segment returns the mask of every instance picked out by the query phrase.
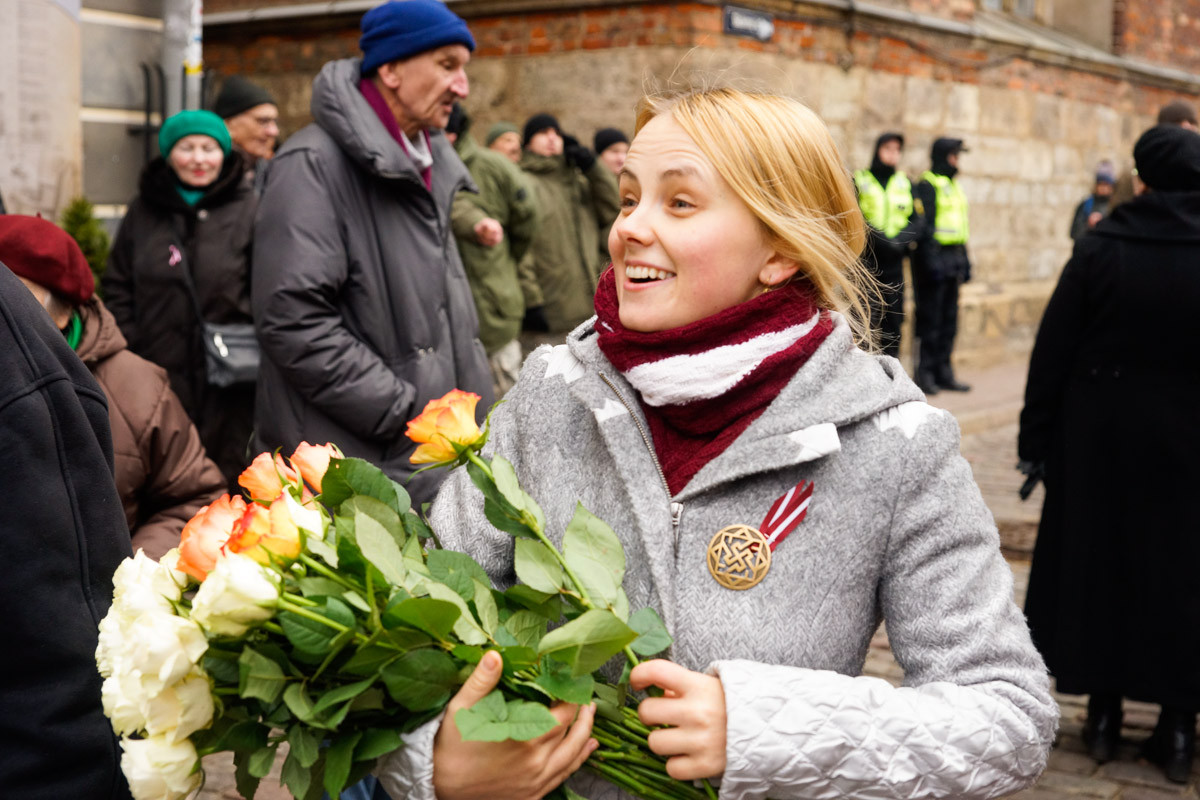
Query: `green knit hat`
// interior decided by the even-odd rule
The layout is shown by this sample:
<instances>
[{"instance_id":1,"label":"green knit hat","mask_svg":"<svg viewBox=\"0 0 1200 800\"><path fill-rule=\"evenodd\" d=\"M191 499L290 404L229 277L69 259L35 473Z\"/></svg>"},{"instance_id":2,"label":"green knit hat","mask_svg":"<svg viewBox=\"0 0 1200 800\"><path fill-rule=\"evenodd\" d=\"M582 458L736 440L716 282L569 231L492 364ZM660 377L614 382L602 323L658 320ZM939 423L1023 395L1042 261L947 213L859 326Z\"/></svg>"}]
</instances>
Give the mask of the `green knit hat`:
<instances>
[{"instance_id":1,"label":"green knit hat","mask_svg":"<svg viewBox=\"0 0 1200 800\"><path fill-rule=\"evenodd\" d=\"M224 121L215 113L204 110L183 110L165 120L159 132L159 145L161 156L166 157L177 142L184 137L195 134L208 136L216 141L226 157L230 154L232 147L232 140Z\"/></svg>"},{"instance_id":2,"label":"green knit hat","mask_svg":"<svg viewBox=\"0 0 1200 800\"><path fill-rule=\"evenodd\" d=\"M490 146L494 141L502 135L510 132L520 134L520 129L514 123L503 121L495 123L489 130L486 139L486 146Z\"/></svg>"}]
</instances>

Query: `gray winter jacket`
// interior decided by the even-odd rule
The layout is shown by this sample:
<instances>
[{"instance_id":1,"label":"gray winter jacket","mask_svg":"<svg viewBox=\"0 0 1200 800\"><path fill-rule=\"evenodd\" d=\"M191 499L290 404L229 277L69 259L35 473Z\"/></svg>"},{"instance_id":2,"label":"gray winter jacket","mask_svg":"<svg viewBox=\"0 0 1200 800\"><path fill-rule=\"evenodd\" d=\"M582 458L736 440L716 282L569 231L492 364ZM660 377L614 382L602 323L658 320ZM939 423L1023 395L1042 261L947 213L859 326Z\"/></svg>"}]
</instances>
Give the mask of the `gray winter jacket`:
<instances>
[{"instance_id":1,"label":"gray winter jacket","mask_svg":"<svg viewBox=\"0 0 1200 800\"><path fill-rule=\"evenodd\" d=\"M839 317L834 331L759 419L673 498L660 478L635 392L600 352L589 321L571 334L566 345L533 352L516 387L493 416L492 448L513 461L523 485L543 505L551 538L560 538L578 500L616 529L627 550L626 590L633 608L651 605L660 611L675 640L670 659L721 677L727 706L727 766L719 789L721 798L988 798L1011 794L1032 783L1045 765L1058 717L1043 664L1012 597L1011 573L1001 556L996 528L959 450L958 426L949 413L930 407L893 358L869 356L854 347L846 322ZM740 593L721 588L707 571L705 553L712 534L733 523L759 526L772 502L803 479L815 484L807 518L774 551L770 571L759 585ZM512 538L489 527L481 498L462 470L447 480L434 507L434 523L445 547L470 551L501 585L514 581ZM431 800L433 723L417 732L381 773L392 796ZM882 620L906 677L902 689L861 674L871 636ZM589 798L620 798L615 788L581 771L571 786Z\"/></svg>"},{"instance_id":2,"label":"gray winter jacket","mask_svg":"<svg viewBox=\"0 0 1200 800\"><path fill-rule=\"evenodd\" d=\"M408 155L390 135L358 89L359 60L328 62L313 83L313 123L290 138L271 162L257 220L252 288L255 321L263 355L258 387L256 422L259 449L292 449L300 441L335 443L348 455L366 458L403 483L414 471L407 460L416 446L403 435L407 424L431 400L456 387L482 395L481 412L490 404L491 380L471 294L450 229L450 208L455 191L472 185L466 169L441 132L431 133L433 164L431 193ZM442 475L425 471L408 486L416 502L431 500Z\"/></svg>"}]
</instances>

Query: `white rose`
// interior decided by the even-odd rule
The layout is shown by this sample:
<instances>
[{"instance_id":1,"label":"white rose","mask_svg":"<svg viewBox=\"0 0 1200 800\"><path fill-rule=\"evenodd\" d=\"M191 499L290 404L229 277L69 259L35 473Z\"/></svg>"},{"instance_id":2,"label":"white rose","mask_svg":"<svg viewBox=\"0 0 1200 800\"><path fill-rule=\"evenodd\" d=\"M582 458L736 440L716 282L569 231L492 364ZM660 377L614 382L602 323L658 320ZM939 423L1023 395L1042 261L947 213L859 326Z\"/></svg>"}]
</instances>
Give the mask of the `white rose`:
<instances>
[{"instance_id":1,"label":"white rose","mask_svg":"<svg viewBox=\"0 0 1200 800\"><path fill-rule=\"evenodd\" d=\"M113 672L115 668L115 663L123 649L123 641L124 633L118 611L111 608L108 613L101 621L99 627L98 643L95 656L98 670L102 677L108 678Z\"/></svg>"},{"instance_id":2,"label":"white rose","mask_svg":"<svg viewBox=\"0 0 1200 800\"><path fill-rule=\"evenodd\" d=\"M172 612L172 604L181 598L184 584L174 578L174 570L150 559L140 548L134 557L125 559L118 567L113 576L114 593L113 604L124 617L135 617L143 613L155 611Z\"/></svg>"},{"instance_id":3,"label":"white rose","mask_svg":"<svg viewBox=\"0 0 1200 800\"><path fill-rule=\"evenodd\" d=\"M146 698L140 710L145 720L144 730L151 735L164 735L170 743L184 742L193 732L208 726L213 718L214 706L209 679L201 669L194 669L184 679L154 695Z\"/></svg>"},{"instance_id":4,"label":"white rose","mask_svg":"<svg viewBox=\"0 0 1200 800\"><path fill-rule=\"evenodd\" d=\"M242 636L253 625L270 619L275 613L276 604L280 594L280 576L246 556L230 553L220 560L200 587L193 601L191 617L209 632L232 637Z\"/></svg>"},{"instance_id":5,"label":"white rose","mask_svg":"<svg viewBox=\"0 0 1200 800\"><path fill-rule=\"evenodd\" d=\"M139 673L148 691L154 693L181 680L201 658L207 649L207 639L199 626L191 620L169 613L146 613L123 626L122 650L113 656L113 668L116 673L134 672Z\"/></svg>"},{"instance_id":6,"label":"white rose","mask_svg":"<svg viewBox=\"0 0 1200 800\"><path fill-rule=\"evenodd\" d=\"M284 493L287 508L292 520L298 528L303 530L308 534L319 539L323 538L326 525L322 512L316 508L307 508L300 503L289 493Z\"/></svg>"},{"instance_id":7,"label":"white rose","mask_svg":"<svg viewBox=\"0 0 1200 800\"><path fill-rule=\"evenodd\" d=\"M138 740L123 738L121 742L124 752L121 759L121 767L135 800L178 800L185 797L201 785L203 775L199 768L197 751L188 739L174 744L159 736Z\"/></svg>"},{"instance_id":8,"label":"white rose","mask_svg":"<svg viewBox=\"0 0 1200 800\"><path fill-rule=\"evenodd\" d=\"M168 577L179 586L181 590L186 589L189 584L192 580L188 574L178 569L178 563L181 556L178 547L171 549L160 558L158 563L162 567L166 568Z\"/></svg>"},{"instance_id":9,"label":"white rose","mask_svg":"<svg viewBox=\"0 0 1200 800\"><path fill-rule=\"evenodd\" d=\"M103 681L101 695L103 711L110 720L114 730L118 735L140 732L146 727L146 720L142 710L145 699L139 676L131 674L118 675L114 674Z\"/></svg>"}]
</instances>

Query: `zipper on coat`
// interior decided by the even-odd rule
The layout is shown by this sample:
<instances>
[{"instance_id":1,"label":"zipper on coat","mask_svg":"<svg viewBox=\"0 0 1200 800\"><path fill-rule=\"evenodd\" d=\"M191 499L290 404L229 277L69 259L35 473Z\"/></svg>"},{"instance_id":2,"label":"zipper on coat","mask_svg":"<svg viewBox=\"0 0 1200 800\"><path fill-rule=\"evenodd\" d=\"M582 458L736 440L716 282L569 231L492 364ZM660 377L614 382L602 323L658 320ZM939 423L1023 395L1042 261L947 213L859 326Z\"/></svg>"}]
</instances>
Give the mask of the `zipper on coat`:
<instances>
[{"instance_id":1,"label":"zipper on coat","mask_svg":"<svg viewBox=\"0 0 1200 800\"><path fill-rule=\"evenodd\" d=\"M639 418L622 393L604 372L598 372L599 376L614 393L625 407L633 420L646 447L659 476L663 487L670 501L673 542L675 549L678 550L678 538L679 528L683 511L683 503L674 500L663 470L647 431Z\"/></svg>"}]
</instances>

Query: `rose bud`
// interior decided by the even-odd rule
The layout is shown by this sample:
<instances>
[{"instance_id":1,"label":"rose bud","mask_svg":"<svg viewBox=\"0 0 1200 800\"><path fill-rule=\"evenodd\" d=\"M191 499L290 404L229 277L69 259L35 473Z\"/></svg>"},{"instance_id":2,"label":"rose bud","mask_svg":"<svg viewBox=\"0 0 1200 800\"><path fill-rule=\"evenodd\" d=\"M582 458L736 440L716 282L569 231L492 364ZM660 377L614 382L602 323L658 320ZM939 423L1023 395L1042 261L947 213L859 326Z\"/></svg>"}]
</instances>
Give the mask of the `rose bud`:
<instances>
[{"instance_id":1,"label":"rose bud","mask_svg":"<svg viewBox=\"0 0 1200 800\"><path fill-rule=\"evenodd\" d=\"M222 549L229 537L234 525L245 512L246 504L241 496L232 498L227 494L202 509L186 524L181 535L178 560L175 567L202 582L222 555Z\"/></svg>"},{"instance_id":2,"label":"rose bud","mask_svg":"<svg viewBox=\"0 0 1200 800\"><path fill-rule=\"evenodd\" d=\"M293 467L297 469L305 481L319 493L322 491L322 480L330 462L331 458L342 458L343 454L335 445L328 443L322 446L313 445L302 441L289 459Z\"/></svg>"},{"instance_id":3,"label":"rose bud","mask_svg":"<svg viewBox=\"0 0 1200 800\"><path fill-rule=\"evenodd\" d=\"M280 493L268 509L257 503L248 504L243 516L236 522L225 548L230 552L245 555L262 564L269 564L271 554L284 559L294 559L299 556L301 545L299 531L288 510L287 495L285 491Z\"/></svg>"},{"instance_id":4,"label":"rose bud","mask_svg":"<svg viewBox=\"0 0 1200 800\"><path fill-rule=\"evenodd\" d=\"M263 452L259 454L247 468L239 475L238 482L248 493L251 499L258 501L268 501L276 497L285 486L295 486L300 484L300 475L286 464L282 456Z\"/></svg>"},{"instance_id":5,"label":"rose bud","mask_svg":"<svg viewBox=\"0 0 1200 800\"><path fill-rule=\"evenodd\" d=\"M456 461L462 452L474 445L481 439L481 432L475 420L475 408L481 396L455 389L441 398L430 401L420 415L408 423L406 436L420 445L409 459L413 464L441 464Z\"/></svg>"}]
</instances>

